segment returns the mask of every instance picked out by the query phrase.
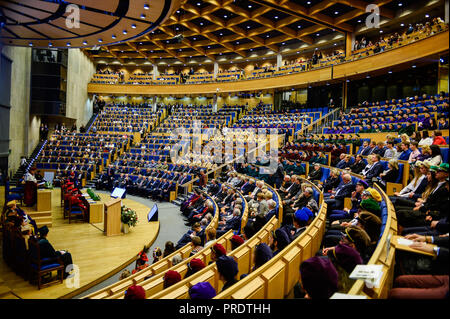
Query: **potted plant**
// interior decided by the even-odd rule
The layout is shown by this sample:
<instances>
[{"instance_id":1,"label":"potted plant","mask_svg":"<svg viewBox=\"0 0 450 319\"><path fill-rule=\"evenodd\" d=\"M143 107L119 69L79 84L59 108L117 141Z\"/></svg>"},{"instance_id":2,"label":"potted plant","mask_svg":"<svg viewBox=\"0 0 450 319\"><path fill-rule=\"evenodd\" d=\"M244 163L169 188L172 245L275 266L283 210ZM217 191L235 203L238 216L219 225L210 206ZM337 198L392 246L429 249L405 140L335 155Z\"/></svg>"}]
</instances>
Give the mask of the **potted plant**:
<instances>
[{"instance_id":1,"label":"potted plant","mask_svg":"<svg viewBox=\"0 0 450 319\"><path fill-rule=\"evenodd\" d=\"M121 220L123 227L123 231L125 234L129 232L129 227L133 227L137 225L138 219L137 213L133 210L125 206L122 206L121 211Z\"/></svg>"}]
</instances>

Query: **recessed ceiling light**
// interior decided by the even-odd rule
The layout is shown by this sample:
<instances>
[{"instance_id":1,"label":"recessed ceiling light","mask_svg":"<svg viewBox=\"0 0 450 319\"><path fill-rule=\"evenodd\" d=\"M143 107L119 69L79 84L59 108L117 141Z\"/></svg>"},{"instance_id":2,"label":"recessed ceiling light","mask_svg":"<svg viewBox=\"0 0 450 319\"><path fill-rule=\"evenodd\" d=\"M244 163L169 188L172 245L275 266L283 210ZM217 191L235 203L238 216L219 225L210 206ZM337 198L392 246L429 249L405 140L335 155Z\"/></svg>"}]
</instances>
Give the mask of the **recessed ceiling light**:
<instances>
[{"instance_id":1,"label":"recessed ceiling light","mask_svg":"<svg viewBox=\"0 0 450 319\"><path fill-rule=\"evenodd\" d=\"M98 42L101 43L102 43L102 39L98 39Z\"/></svg>"},{"instance_id":2,"label":"recessed ceiling light","mask_svg":"<svg viewBox=\"0 0 450 319\"><path fill-rule=\"evenodd\" d=\"M248 5L248 8L252 8L252 5Z\"/></svg>"},{"instance_id":3,"label":"recessed ceiling light","mask_svg":"<svg viewBox=\"0 0 450 319\"><path fill-rule=\"evenodd\" d=\"M123 30L123 34L127 34L127 30Z\"/></svg>"},{"instance_id":4,"label":"recessed ceiling light","mask_svg":"<svg viewBox=\"0 0 450 319\"><path fill-rule=\"evenodd\" d=\"M202 27L204 23L202 22L200 22L200 24Z\"/></svg>"},{"instance_id":5,"label":"recessed ceiling light","mask_svg":"<svg viewBox=\"0 0 450 319\"><path fill-rule=\"evenodd\" d=\"M31 42L30 41L29 46L33 46L33 43Z\"/></svg>"},{"instance_id":6,"label":"recessed ceiling light","mask_svg":"<svg viewBox=\"0 0 450 319\"><path fill-rule=\"evenodd\" d=\"M52 47L53 45L50 41L48 45L50 47Z\"/></svg>"},{"instance_id":7,"label":"recessed ceiling light","mask_svg":"<svg viewBox=\"0 0 450 319\"><path fill-rule=\"evenodd\" d=\"M144 4L144 9L147 10L149 9L149 5L148 4Z\"/></svg>"},{"instance_id":8,"label":"recessed ceiling light","mask_svg":"<svg viewBox=\"0 0 450 319\"><path fill-rule=\"evenodd\" d=\"M83 41L83 45L87 45L87 41Z\"/></svg>"},{"instance_id":9,"label":"recessed ceiling light","mask_svg":"<svg viewBox=\"0 0 450 319\"><path fill-rule=\"evenodd\" d=\"M113 34L112 37L112 39L116 39L116 35Z\"/></svg>"},{"instance_id":10,"label":"recessed ceiling light","mask_svg":"<svg viewBox=\"0 0 450 319\"><path fill-rule=\"evenodd\" d=\"M224 15L224 18L227 18L227 15Z\"/></svg>"},{"instance_id":11,"label":"recessed ceiling light","mask_svg":"<svg viewBox=\"0 0 450 319\"><path fill-rule=\"evenodd\" d=\"M399 4L398 2L398 6L402 7L400 6L404 5L400 2Z\"/></svg>"},{"instance_id":12,"label":"recessed ceiling light","mask_svg":"<svg viewBox=\"0 0 450 319\"><path fill-rule=\"evenodd\" d=\"M66 46L71 46L71 43L69 42L67 42Z\"/></svg>"},{"instance_id":13,"label":"recessed ceiling light","mask_svg":"<svg viewBox=\"0 0 450 319\"><path fill-rule=\"evenodd\" d=\"M199 2L198 1L197 6L200 6L202 4Z\"/></svg>"},{"instance_id":14,"label":"recessed ceiling light","mask_svg":"<svg viewBox=\"0 0 450 319\"><path fill-rule=\"evenodd\" d=\"M137 25L133 24L130 26L134 29L137 27L135 26Z\"/></svg>"},{"instance_id":15,"label":"recessed ceiling light","mask_svg":"<svg viewBox=\"0 0 450 319\"><path fill-rule=\"evenodd\" d=\"M363 21L361 20L356 21L359 23L360 23Z\"/></svg>"},{"instance_id":16,"label":"recessed ceiling light","mask_svg":"<svg viewBox=\"0 0 450 319\"><path fill-rule=\"evenodd\" d=\"M429 14L426 14L425 17L428 18L430 17Z\"/></svg>"},{"instance_id":17,"label":"recessed ceiling light","mask_svg":"<svg viewBox=\"0 0 450 319\"><path fill-rule=\"evenodd\" d=\"M276 16L273 18L277 19L280 17Z\"/></svg>"},{"instance_id":18,"label":"recessed ceiling light","mask_svg":"<svg viewBox=\"0 0 450 319\"><path fill-rule=\"evenodd\" d=\"M141 19L145 19L146 15L145 14L141 14L140 18L141 16Z\"/></svg>"},{"instance_id":19,"label":"recessed ceiling light","mask_svg":"<svg viewBox=\"0 0 450 319\"><path fill-rule=\"evenodd\" d=\"M195 41L196 39L194 36L193 40Z\"/></svg>"}]
</instances>

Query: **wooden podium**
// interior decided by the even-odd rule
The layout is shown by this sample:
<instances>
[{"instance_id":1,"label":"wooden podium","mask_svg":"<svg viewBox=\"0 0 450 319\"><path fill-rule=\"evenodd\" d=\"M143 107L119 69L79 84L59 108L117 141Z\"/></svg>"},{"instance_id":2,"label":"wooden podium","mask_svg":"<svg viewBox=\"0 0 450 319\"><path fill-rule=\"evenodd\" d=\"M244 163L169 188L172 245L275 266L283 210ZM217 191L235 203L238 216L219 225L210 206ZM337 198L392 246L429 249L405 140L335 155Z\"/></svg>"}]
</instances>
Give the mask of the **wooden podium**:
<instances>
[{"instance_id":1,"label":"wooden podium","mask_svg":"<svg viewBox=\"0 0 450 319\"><path fill-rule=\"evenodd\" d=\"M104 204L104 231L107 236L115 236L121 234L121 200L120 198L114 199Z\"/></svg>"},{"instance_id":2,"label":"wooden podium","mask_svg":"<svg viewBox=\"0 0 450 319\"><path fill-rule=\"evenodd\" d=\"M37 200L36 209L38 212L45 211L50 211L52 210L51 205L51 201L52 191L47 189L38 189L37 192Z\"/></svg>"}]
</instances>

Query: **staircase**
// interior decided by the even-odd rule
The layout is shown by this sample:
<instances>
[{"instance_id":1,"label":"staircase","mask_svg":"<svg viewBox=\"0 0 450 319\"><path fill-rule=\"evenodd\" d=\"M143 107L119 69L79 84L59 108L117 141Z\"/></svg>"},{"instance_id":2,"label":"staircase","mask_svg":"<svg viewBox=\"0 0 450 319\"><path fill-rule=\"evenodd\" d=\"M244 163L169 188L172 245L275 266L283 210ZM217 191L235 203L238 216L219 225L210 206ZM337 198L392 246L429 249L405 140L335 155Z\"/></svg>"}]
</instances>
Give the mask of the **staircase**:
<instances>
[{"instance_id":1,"label":"staircase","mask_svg":"<svg viewBox=\"0 0 450 319\"><path fill-rule=\"evenodd\" d=\"M85 127L86 128L85 132L88 133L89 133L89 132L91 128L93 123L94 123L98 116L98 113L95 114L94 113L88 122Z\"/></svg>"},{"instance_id":2,"label":"staircase","mask_svg":"<svg viewBox=\"0 0 450 319\"><path fill-rule=\"evenodd\" d=\"M90 180L86 182L85 188L90 188L95 189L95 184L98 178L102 172L97 172L93 179Z\"/></svg>"},{"instance_id":3,"label":"staircase","mask_svg":"<svg viewBox=\"0 0 450 319\"><path fill-rule=\"evenodd\" d=\"M36 223L37 227L39 228L43 226L46 226L50 228L52 225L52 212L50 211L39 212L33 211L26 211L27 215L31 217Z\"/></svg>"},{"instance_id":4,"label":"staircase","mask_svg":"<svg viewBox=\"0 0 450 319\"><path fill-rule=\"evenodd\" d=\"M48 141L49 140L45 140L40 142L39 143L36 147L33 152L27 159L27 167L23 168L19 168L13 176L10 181L11 186L17 186L17 182L22 178L29 168L31 168L34 163L38 157L40 153Z\"/></svg>"},{"instance_id":5,"label":"staircase","mask_svg":"<svg viewBox=\"0 0 450 319\"><path fill-rule=\"evenodd\" d=\"M178 197L170 203L177 205L177 206L181 206L181 204L189 198L193 193L194 192L191 192L186 195L182 194L178 194Z\"/></svg>"}]
</instances>

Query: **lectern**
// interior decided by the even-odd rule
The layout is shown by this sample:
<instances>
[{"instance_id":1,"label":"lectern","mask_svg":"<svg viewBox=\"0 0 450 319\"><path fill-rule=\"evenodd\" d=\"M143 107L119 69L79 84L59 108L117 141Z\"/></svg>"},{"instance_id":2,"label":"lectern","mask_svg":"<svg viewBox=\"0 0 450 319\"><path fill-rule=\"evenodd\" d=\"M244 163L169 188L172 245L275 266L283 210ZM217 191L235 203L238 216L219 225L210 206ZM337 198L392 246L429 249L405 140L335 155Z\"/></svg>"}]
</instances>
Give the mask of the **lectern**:
<instances>
[{"instance_id":1,"label":"lectern","mask_svg":"<svg viewBox=\"0 0 450 319\"><path fill-rule=\"evenodd\" d=\"M121 200L120 198L114 199L104 204L104 231L107 236L115 236L121 234Z\"/></svg>"}]
</instances>

